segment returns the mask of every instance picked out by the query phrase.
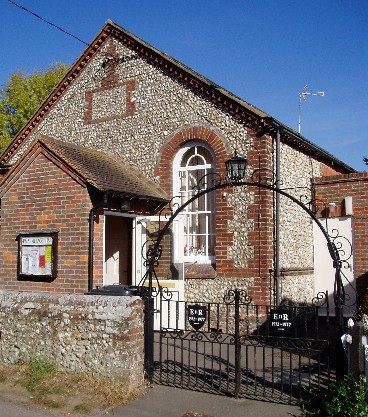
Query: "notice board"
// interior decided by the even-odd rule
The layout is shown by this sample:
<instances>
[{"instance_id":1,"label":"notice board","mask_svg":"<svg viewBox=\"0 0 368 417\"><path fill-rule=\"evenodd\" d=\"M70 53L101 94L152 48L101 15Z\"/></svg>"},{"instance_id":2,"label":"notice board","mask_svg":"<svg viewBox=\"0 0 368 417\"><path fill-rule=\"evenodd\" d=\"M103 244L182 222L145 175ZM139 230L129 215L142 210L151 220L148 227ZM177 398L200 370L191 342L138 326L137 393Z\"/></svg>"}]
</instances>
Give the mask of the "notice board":
<instances>
[{"instance_id":1,"label":"notice board","mask_svg":"<svg viewBox=\"0 0 368 417\"><path fill-rule=\"evenodd\" d=\"M51 278L56 276L56 264L57 254L56 250L57 246L57 233L49 233L35 232L33 233L22 233L18 235L19 248L18 271L19 277L24 278L28 277Z\"/></svg>"}]
</instances>

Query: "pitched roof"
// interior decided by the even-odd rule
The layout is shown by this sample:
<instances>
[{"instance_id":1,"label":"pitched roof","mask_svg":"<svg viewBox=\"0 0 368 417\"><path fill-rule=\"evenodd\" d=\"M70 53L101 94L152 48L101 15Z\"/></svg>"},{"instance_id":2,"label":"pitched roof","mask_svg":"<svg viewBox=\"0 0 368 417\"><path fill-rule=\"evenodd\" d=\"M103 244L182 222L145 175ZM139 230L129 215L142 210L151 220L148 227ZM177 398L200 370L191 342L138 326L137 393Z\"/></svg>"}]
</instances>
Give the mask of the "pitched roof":
<instances>
[{"instance_id":1,"label":"pitched roof","mask_svg":"<svg viewBox=\"0 0 368 417\"><path fill-rule=\"evenodd\" d=\"M321 159L328 164L338 166L347 173L356 171L320 147L258 108L243 100L184 65L170 56L155 48L110 20L108 20L101 31L76 62L64 78L55 88L39 109L15 137L0 157L0 164L7 164L14 154L21 148L22 144L48 113L63 93L80 73L104 43L109 36L113 36L136 53L162 68L168 73L178 78L184 83L207 99L226 109L232 115L248 125L261 135L268 132L273 133L281 131L281 140L312 155Z\"/></svg>"},{"instance_id":2,"label":"pitched roof","mask_svg":"<svg viewBox=\"0 0 368 417\"><path fill-rule=\"evenodd\" d=\"M105 193L112 192L126 196L164 202L168 201L166 194L156 183L146 178L141 172L121 158L115 155L93 150L77 145L64 142L45 136L39 136L38 140L45 147L60 158L66 164L83 178L85 182L92 185L97 189Z\"/></svg>"}]
</instances>

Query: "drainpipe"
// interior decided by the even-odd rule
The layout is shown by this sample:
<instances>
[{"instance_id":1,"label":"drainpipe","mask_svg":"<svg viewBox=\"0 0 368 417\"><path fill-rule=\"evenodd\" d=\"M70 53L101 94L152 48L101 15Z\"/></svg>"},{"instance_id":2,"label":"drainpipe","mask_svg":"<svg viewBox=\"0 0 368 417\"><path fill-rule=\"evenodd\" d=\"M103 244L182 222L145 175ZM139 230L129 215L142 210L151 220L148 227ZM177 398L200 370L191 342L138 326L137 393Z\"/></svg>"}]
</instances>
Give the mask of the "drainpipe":
<instances>
[{"instance_id":1,"label":"drainpipe","mask_svg":"<svg viewBox=\"0 0 368 417\"><path fill-rule=\"evenodd\" d=\"M279 305L281 300L280 287L280 255L279 257L280 249L280 193L276 191L275 202L275 268L274 266L275 274L276 298L276 305ZM280 125L278 128L276 135L276 178L275 185L276 189L280 189Z\"/></svg>"},{"instance_id":2,"label":"drainpipe","mask_svg":"<svg viewBox=\"0 0 368 417\"><path fill-rule=\"evenodd\" d=\"M103 207L106 202L107 198L106 194L105 196L104 194L103 201L99 203L90 210L89 217L89 242L88 265L88 292L90 292L93 288L93 267L94 239L94 220L95 212L102 207Z\"/></svg>"}]
</instances>

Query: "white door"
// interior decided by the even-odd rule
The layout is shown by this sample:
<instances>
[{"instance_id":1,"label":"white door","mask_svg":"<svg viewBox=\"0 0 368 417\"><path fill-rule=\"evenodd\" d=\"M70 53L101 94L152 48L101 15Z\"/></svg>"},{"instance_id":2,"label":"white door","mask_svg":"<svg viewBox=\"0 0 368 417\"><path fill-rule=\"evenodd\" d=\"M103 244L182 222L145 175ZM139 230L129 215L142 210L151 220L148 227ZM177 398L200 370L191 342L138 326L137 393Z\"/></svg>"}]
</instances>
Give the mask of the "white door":
<instances>
[{"instance_id":1,"label":"white door","mask_svg":"<svg viewBox=\"0 0 368 417\"><path fill-rule=\"evenodd\" d=\"M163 302L160 308L160 297L155 297L155 309L160 312L155 315L154 327L157 331L160 327L160 316L163 321L161 327L170 328L183 328L185 318L184 305L184 264L179 265L175 264L178 273L175 279L169 279L159 278L158 283L155 278L152 283L154 289L158 289L159 286L166 288L171 294L172 302ZM141 284L147 268L144 264L144 258L146 251L146 245L149 240L150 231L159 227L158 223L159 219L156 215L144 218L136 218L134 227L135 233L133 232L135 249L135 258L133 262L135 266L135 271L133 281L135 285ZM179 321L172 316L170 320L166 317L169 317L167 309L180 309ZM142 284L148 286L148 279Z\"/></svg>"}]
</instances>

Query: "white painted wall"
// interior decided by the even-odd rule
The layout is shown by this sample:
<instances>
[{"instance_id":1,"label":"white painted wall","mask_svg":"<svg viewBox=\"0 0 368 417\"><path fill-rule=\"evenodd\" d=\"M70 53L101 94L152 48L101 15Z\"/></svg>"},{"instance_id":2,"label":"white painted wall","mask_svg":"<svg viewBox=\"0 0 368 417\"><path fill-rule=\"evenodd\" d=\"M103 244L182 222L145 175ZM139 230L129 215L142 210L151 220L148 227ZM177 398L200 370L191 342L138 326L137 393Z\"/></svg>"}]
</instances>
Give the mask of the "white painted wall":
<instances>
[{"instance_id":1,"label":"white painted wall","mask_svg":"<svg viewBox=\"0 0 368 417\"><path fill-rule=\"evenodd\" d=\"M333 262L328 250L326 238L315 222L314 225L314 257L315 279L315 293L329 291L330 313L334 316L334 304L333 297L335 273L333 266ZM327 230L330 237L341 236L342 238L335 240L335 244L338 248L341 243L340 254L340 259L347 259L351 253L351 248L349 242L353 243L353 226L351 217L337 217L327 219ZM342 272L346 276L342 276L343 284L345 291L350 297L350 301L347 301L347 305L344 309L344 316L352 316L354 312L356 299L353 254L348 260L349 265L343 264ZM322 223L326 231L326 221L324 220L323 219Z\"/></svg>"}]
</instances>

